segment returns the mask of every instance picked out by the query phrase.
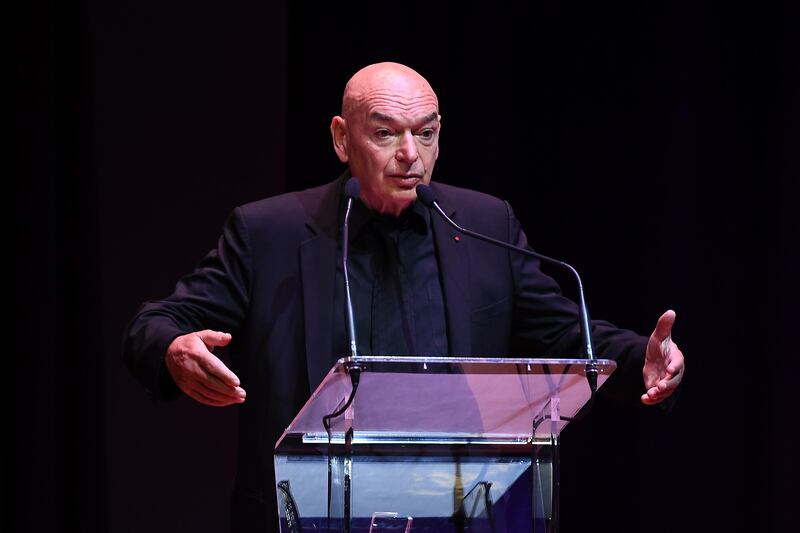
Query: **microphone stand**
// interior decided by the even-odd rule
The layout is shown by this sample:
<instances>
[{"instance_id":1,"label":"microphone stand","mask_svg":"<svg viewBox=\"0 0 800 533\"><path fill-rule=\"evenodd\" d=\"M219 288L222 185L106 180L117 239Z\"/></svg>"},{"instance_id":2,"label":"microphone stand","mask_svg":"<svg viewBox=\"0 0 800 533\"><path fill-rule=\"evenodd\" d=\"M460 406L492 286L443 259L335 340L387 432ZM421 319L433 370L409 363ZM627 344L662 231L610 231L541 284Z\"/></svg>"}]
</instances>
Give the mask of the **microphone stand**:
<instances>
[{"instance_id":1,"label":"microphone stand","mask_svg":"<svg viewBox=\"0 0 800 533\"><path fill-rule=\"evenodd\" d=\"M346 322L351 358L357 357L357 346L353 308L349 279L348 266L349 240L349 220L353 204L360 194L360 187L356 178L352 177L345 183L344 192L346 199L346 208L343 225L342 240L342 263L345 291L346 311ZM328 436L328 492L327 505L328 515L327 526L330 531L333 469L334 460L331 455L331 420L342 415L352 405L360 380L361 367L356 363L347 367L351 382L351 391L345 403L338 409L322 418L322 422ZM344 504L342 520L342 532L351 533L351 522L350 496L351 488L350 469L345 465L342 480L344 487ZM351 426L344 434L344 452L343 463L350 464L350 455L353 431Z\"/></svg>"}]
</instances>

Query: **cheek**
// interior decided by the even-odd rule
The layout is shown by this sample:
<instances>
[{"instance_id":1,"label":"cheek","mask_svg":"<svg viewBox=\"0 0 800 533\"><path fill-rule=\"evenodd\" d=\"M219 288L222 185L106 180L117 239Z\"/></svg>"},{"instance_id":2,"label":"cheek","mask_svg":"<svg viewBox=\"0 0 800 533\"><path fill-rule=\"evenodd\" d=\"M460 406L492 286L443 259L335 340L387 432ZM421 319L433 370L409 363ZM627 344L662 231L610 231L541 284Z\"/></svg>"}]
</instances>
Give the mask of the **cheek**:
<instances>
[{"instance_id":1,"label":"cheek","mask_svg":"<svg viewBox=\"0 0 800 533\"><path fill-rule=\"evenodd\" d=\"M395 161L394 152L384 151L373 154L369 164L378 172L382 173L391 171Z\"/></svg>"},{"instance_id":2,"label":"cheek","mask_svg":"<svg viewBox=\"0 0 800 533\"><path fill-rule=\"evenodd\" d=\"M434 146L436 147L427 148L424 152L420 152L425 155L423 155L423 159L425 163L426 169L429 169L438 158L438 146Z\"/></svg>"}]
</instances>

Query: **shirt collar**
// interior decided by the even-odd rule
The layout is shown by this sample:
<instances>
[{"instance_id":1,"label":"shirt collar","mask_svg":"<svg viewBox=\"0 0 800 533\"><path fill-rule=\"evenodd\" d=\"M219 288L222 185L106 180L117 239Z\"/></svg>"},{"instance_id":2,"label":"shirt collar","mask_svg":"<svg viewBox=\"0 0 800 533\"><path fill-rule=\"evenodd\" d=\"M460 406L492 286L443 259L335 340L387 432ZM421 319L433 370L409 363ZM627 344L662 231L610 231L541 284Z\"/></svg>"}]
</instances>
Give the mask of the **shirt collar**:
<instances>
[{"instance_id":1,"label":"shirt collar","mask_svg":"<svg viewBox=\"0 0 800 533\"><path fill-rule=\"evenodd\" d=\"M427 234L430 223L430 212L421 202L417 200L397 217L390 215L383 215L371 210L359 199L354 203L350 220L350 241L352 242L358 238L366 228L372 227L377 230L389 233L395 231L402 231L406 229L411 229L422 235Z\"/></svg>"}]
</instances>

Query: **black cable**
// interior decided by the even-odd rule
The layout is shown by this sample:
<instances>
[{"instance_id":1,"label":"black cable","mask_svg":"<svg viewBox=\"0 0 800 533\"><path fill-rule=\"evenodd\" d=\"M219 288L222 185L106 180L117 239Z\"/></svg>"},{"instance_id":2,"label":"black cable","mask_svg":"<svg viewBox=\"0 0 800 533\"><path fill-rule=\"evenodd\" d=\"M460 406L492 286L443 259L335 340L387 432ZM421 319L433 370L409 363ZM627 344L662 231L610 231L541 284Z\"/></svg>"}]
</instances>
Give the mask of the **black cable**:
<instances>
[{"instance_id":1,"label":"black cable","mask_svg":"<svg viewBox=\"0 0 800 533\"><path fill-rule=\"evenodd\" d=\"M341 415L349 408L353 401L359 384L361 369L357 366L352 366L354 367L347 369L351 379L352 387L351 392L345 404L338 410L323 417L322 422L328 436L328 444L331 445L331 439L330 420Z\"/></svg>"}]
</instances>

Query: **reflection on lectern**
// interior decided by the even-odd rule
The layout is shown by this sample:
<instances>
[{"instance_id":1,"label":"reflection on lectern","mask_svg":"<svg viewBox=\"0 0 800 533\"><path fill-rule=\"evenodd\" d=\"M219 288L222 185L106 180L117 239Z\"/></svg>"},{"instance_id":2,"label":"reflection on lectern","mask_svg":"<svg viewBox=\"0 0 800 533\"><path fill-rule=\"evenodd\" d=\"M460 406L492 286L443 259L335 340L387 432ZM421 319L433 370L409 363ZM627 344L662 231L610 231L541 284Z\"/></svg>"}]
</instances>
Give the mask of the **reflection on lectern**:
<instances>
[{"instance_id":1,"label":"reflection on lectern","mask_svg":"<svg viewBox=\"0 0 800 533\"><path fill-rule=\"evenodd\" d=\"M484 531L495 533L496 529L492 508L493 504L490 492L492 483L487 481L479 481L464 497L462 503L462 510L465 522L465 529L473 532Z\"/></svg>"},{"instance_id":2,"label":"reflection on lectern","mask_svg":"<svg viewBox=\"0 0 800 533\"><path fill-rule=\"evenodd\" d=\"M279 497L281 502L281 512L282 517L285 521L285 526L289 533L301 533L301 529L300 520L296 503L291 493L288 480L282 480L277 483Z\"/></svg>"},{"instance_id":3,"label":"reflection on lectern","mask_svg":"<svg viewBox=\"0 0 800 533\"><path fill-rule=\"evenodd\" d=\"M374 512L371 517L369 533L384 533L404 531L404 533L410 533L413 521L413 517L400 517L397 512Z\"/></svg>"}]
</instances>

